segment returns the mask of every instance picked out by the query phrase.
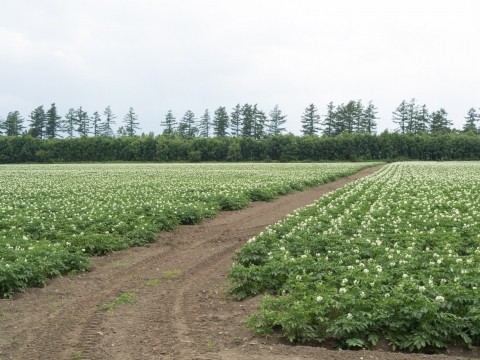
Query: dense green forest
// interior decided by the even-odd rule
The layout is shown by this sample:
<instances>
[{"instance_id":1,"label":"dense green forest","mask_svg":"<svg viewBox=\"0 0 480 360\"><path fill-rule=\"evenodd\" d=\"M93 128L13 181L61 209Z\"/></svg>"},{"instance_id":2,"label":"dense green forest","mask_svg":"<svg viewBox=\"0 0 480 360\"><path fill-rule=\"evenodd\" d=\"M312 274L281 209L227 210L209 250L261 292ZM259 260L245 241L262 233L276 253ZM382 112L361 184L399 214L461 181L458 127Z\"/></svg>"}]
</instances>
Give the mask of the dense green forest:
<instances>
[{"instance_id":1,"label":"dense green forest","mask_svg":"<svg viewBox=\"0 0 480 360\"><path fill-rule=\"evenodd\" d=\"M160 123L161 135L149 134L138 135L140 124L133 108L124 116L121 126L114 130L116 116L109 106L101 113L95 112L90 116L82 107L70 109L65 116L59 116L55 103L46 111L42 105L32 111L25 127L25 120L18 111L9 112L5 119L0 119L0 163L110 161L159 161L163 162L184 161L348 161L414 159L423 160L480 160L480 115L474 107L468 110L462 130L453 129L447 113L443 108L432 112L412 99L408 102L402 101L392 114L392 121L398 128L393 132L376 133L377 110L371 101L366 106L359 100L337 105L329 102L325 115L320 115L315 104L310 104L301 116L302 135L285 134L286 117L277 105L267 115L254 104L236 105L229 113L225 107L220 107L211 114L207 108L199 120L189 109L179 121L170 110Z\"/></svg>"}]
</instances>

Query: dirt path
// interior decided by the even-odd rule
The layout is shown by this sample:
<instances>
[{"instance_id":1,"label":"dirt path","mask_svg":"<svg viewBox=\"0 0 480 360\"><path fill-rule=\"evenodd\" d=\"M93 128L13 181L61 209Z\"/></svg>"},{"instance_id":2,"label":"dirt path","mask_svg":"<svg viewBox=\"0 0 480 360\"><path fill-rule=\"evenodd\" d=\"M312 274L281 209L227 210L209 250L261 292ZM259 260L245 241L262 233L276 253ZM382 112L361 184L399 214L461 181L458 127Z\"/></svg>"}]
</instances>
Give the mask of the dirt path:
<instances>
[{"instance_id":1,"label":"dirt path","mask_svg":"<svg viewBox=\"0 0 480 360\"><path fill-rule=\"evenodd\" d=\"M431 356L395 354L378 351L335 351L317 348L287 346L277 339L254 338L243 325L247 314L252 312L256 305L256 298L238 303L227 298L227 270L232 261L232 255L246 240L294 210L310 203L324 194L360 177L371 173L376 169L367 169L347 178L302 192L289 195L270 203L258 202L241 211L225 212L196 226L182 226L172 232L161 233L156 243L144 248L135 248L92 259L96 269L88 273L57 278L43 289L32 289L12 300L0 300L0 359L181 359L219 359L226 360L249 359L265 360L282 359L395 359L431 358Z\"/></svg>"}]
</instances>

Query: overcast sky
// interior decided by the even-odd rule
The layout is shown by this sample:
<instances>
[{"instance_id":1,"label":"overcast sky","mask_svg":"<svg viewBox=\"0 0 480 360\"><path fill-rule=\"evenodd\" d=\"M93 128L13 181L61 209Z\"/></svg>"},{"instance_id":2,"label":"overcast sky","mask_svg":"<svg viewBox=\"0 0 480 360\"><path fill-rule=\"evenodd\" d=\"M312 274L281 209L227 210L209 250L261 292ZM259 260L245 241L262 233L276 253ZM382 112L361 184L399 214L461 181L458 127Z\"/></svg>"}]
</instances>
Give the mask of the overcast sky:
<instances>
[{"instance_id":1,"label":"overcast sky","mask_svg":"<svg viewBox=\"0 0 480 360\"><path fill-rule=\"evenodd\" d=\"M4 119L9 111L18 110L26 118L35 107L55 102L61 114L80 106L91 115L95 111L102 112L109 104L117 117L117 126L130 107L134 108L144 132L161 133L160 122L170 108L178 119L190 108L199 118L207 107L212 112L221 105L231 109L238 103L255 103L267 113L277 104L287 116L287 129L299 135L301 113L311 103L315 103L323 115L329 101L339 104L360 98L366 104L370 99L379 109L378 130L394 129L390 114L401 101L416 98L418 103L427 105L430 111L444 107L456 127L461 127L469 107L480 107L480 1L474 0L200 0L0 0L0 117Z\"/></svg>"}]
</instances>

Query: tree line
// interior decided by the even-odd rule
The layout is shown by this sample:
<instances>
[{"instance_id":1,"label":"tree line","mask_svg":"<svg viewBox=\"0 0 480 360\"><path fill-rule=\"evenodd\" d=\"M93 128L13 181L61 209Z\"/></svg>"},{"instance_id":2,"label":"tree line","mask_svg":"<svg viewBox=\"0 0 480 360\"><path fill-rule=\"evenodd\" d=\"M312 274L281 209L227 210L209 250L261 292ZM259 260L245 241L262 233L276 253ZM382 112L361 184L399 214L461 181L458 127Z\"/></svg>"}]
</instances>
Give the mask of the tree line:
<instances>
[{"instance_id":1,"label":"tree line","mask_svg":"<svg viewBox=\"0 0 480 360\"><path fill-rule=\"evenodd\" d=\"M130 137L85 136L68 139L49 138L45 139L36 138L29 135L0 137L0 163L95 162L131 161L148 162L199 162L208 161L221 162L260 161L291 162L393 160L480 160L480 137L476 133L455 131L434 134L426 133L414 134L385 131L379 134L344 133L338 136L297 136L290 134L281 134L255 139L251 137L201 137L184 139L178 136L160 135L154 136L153 134Z\"/></svg>"},{"instance_id":2,"label":"tree line","mask_svg":"<svg viewBox=\"0 0 480 360\"><path fill-rule=\"evenodd\" d=\"M64 116L59 115L55 102L46 110L43 105L34 109L29 115L25 127L25 120L18 111L9 112L5 119L0 118L0 135L9 136L19 136L27 134L33 137L43 139L84 137L82 136L131 137L138 135L140 128L138 116L132 107L123 118L122 125L115 130L114 127L117 117L108 105L101 114L96 110L91 116L81 106L76 109L70 108ZM237 104L230 112L224 107L219 107L211 114L207 108L199 119L190 109L178 120L170 109L160 123L163 135L174 136L185 139L219 137L249 137L257 140L269 136L274 136L286 133L286 117L277 105L267 114L255 104ZM365 105L361 100L351 101L336 106L332 101L328 104L324 115L320 115L318 108L313 103L307 106L300 118L302 136L319 135L333 137L346 133L375 134L377 126L377 107L370 101ZM452 122L443 108L430 112L425 104L418 105L415 98L408 102L403 100L392 114L392 121L398 126L395 130L403 134L437 133L453 131ZM480 132L480 114L473 106L467 112L462 130L466 132Z\"/></svg>"},{"instance_id":3,"label":"tree line","mask_svg":"<svg viewBox=\"0 0 480 360\"><path fill-rule=\"evenodd\" d=\"M160 124L163 129L162 134L137 134L140 128L138 117L132 107L123 118L122 125L115 130L116 116L108 105L102 113L95 112L90 116L82 107L72 108L62 117L53 103L47 110L42 105L32 111L25 127L25 121L18 111L9 112L7 118L0 120L0 163L102 161L192 161L343 161L411 159L426 160L480 160L480 116L475 108L471 108L465 117L465 123L461 130L452 129L452 124L444 108L429 113L426 105L418 105L413 98L410 102L402 101L392 114L392 120L399 127L393 132L376 133L377 110L371 101L364 105L361 100L353 101L338 105L328 104L325 115L321 116L314 103L306 107L301 117L302 135L285 134L286 117L277 105L267 114L253 104L236 105L230 112L224 107L217 108L212 115L207 109L198 120L190 109L178 121L172 111L168 111Z\"/></svg>"}]
</instances>

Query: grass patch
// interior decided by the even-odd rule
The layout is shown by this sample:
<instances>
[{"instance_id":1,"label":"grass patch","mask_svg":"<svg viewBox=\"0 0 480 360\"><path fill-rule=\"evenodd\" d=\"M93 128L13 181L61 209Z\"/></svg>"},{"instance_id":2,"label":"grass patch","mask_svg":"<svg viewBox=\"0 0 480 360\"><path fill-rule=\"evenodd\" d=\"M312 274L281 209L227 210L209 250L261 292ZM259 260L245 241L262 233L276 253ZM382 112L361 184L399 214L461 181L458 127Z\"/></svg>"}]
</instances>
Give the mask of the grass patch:
<instances>
[{"instance_id":1,"label":"grass patch","mask_svg":"<svg viewBox=\"0 0 480 360\"><path fill-rule=\"evenodd\" d=\"M163 272L163 276L168 279L172 279L180 277L183 273L183 271L179 269L172 269L174 270L170 270Z\"/></svg>"},{"instance_id":2,"label":"grass patch","mask_svg":"<svg viewBox=\"0 0 480 360\"><path fill-rule=\"evenodd\" d=\"M155 286L159 284L160 283L160 279L156 278L154 278L146 280L145 285L148 286Z\"/></svg>"},{"instance_id":3,"label":"grass patch","mask_svg":"<svg viewBox=\"0 0 480 360\"><path fill-rule=\"evenodd\" d=\"M113 261L112 268L117 269L121 269L126 267L126 264L119 261L115 261L114 263Z\"/></svg>"},{"instance_id":4,"label":"grass patch","mask_svg":"<svg viewBox=\"0 0 480 360\"><path fill-rule=\"evenodd\" d=\"M111 302L104 304L102 308L107 311L111 313L118 306L124 304L132 304L136 302L136 295L132 292L127 292L121 294L114 298Z\"/></svg>"},{"instance_id":5,"label":"grass patch","mask_svg":"<svg viewBox=\"0 0 480 360\"><path fill-rule=\"evenodd\" d=\"M83 352L81 351L73 351L71 355L71 359L74 360L79 360L83 358L84 356Z\"/></svg>"}]
</instances>

